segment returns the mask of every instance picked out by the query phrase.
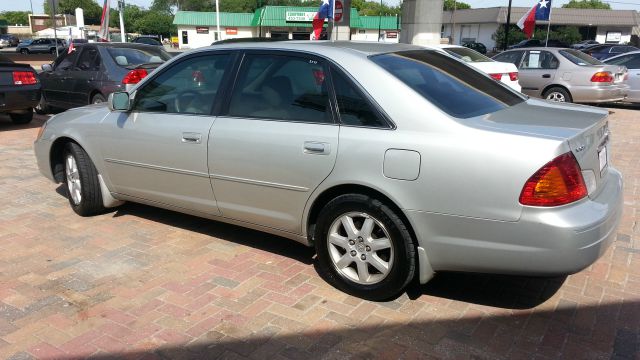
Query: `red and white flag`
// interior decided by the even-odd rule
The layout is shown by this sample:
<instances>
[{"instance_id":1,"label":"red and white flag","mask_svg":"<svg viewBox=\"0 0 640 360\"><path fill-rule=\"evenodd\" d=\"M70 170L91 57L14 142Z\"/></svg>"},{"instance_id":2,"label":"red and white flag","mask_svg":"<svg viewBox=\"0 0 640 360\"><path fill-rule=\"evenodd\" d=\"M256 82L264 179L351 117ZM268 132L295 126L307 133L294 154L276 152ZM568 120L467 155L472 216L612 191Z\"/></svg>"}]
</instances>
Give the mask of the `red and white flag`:
<instances>
[{"instance_id":1,"label":"red and white flag","mask_svg":"<svg viewBox=\"0 0 640 360\"><path fill-rule=\"evenodd\" d=\"M109 36L109 22L110 4L110 0L104 0L103 10L102 13L100 29L97 35L100 40L104 42L109 42L110 37Z\"/></svg>"},{"instance_id":2,"label":"red and white flag","mask_svg":"<svg viewBox=\"0 0 640 360\"><path fill-rule=\"evenodd\" d=\"M532 37L535 29L535 23L536 11L538 6L537 4L530 9L530 10L526 12L522 18L517 22L518 28L522 29L528 39Z\"/></svg>"}]
</instances>

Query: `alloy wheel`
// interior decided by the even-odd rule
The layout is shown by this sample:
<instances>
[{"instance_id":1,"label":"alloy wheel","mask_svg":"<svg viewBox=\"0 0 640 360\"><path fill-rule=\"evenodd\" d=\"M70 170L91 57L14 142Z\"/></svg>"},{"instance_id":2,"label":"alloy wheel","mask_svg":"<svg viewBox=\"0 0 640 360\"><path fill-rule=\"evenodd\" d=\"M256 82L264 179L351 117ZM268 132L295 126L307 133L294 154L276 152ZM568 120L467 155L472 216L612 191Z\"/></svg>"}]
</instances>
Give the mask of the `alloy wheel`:
<instances>
[{"instance_id":1,"label":"alloy wheel","mask_svg":"<svg viewBox=\"0 0 640 360\"><path fill-rule=\"evenodd\" d=\"M565 96L561 93L557 92L552 92L548 94L546 99L551 101L560 102L566 102Z\"/></svg>"},{"instance_id":2,"label":"alloy wheel","mask_svg":"<svg viewBox=\"0 0 640 360\"><path fill-rule=\"evenodd\" d=\"M74 157L70 154L68 154L66 160L66 166L65 168L67 183L69 194L74 204L79 205L82 199L80 176L78 169L77 163Z\"/></svg>"}]
</instances>

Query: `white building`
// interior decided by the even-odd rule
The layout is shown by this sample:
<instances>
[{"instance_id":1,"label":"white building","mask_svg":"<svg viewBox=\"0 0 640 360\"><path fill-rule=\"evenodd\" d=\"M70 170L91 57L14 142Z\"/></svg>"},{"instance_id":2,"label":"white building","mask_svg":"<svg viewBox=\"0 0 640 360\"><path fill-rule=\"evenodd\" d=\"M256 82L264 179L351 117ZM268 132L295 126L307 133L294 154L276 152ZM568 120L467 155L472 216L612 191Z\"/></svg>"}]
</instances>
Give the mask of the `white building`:
<instances>
[{"instance_id":1,"label":"white building","mask_svg":"<svg viewBox=\"0 0 640 360\"><path fill-rule=\"evenodd\" d=\"M569 8L553 8L551 14L551 26L577 26L584 40L585 39L595 40L601 43L624 43L631 42L634 29L638 26L640 17L636 11L630 10L575 9ZM451 37L453 28L453 44L459 44L472 41L482 43L489 49L495 48L495 41L491 38L498 28L506 23L508 7L495 7L493 8L467 9L454 11L444 11L443 16L443 30L442 37ZM520 7L512 7L511 24L515 25L518 21L530 8ZM538 25L547 25L545 21L537 21Z\"/></svg>"},{"instance_id":2,"label":"white building","mask_svg":"<svg viewBox=\"0 0 640 360\"><path fill-rule=\"evenodd\" d=\"M217 33L216 12L204 12L178 11L175 16L173 24L177 25L179 45L179 48L183 49L196 48L205 46L209 46L215 41L233 38L237 38L256 37L257 28L250 26L254 16L254 13L219 13L220 23L220 34Z\"/></svg>"}]
</instances>

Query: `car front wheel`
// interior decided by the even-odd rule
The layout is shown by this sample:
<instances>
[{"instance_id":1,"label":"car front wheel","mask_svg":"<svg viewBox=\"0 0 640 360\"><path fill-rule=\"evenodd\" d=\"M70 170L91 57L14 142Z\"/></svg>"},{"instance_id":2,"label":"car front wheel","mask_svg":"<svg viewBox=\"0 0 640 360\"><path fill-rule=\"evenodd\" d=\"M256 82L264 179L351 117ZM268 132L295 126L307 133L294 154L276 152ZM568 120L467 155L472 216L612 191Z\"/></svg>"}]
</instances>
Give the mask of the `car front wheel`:
<instances>
[{"instance_id":1,"label":"car front wheel","mask_svg":"<svg viewBox=\"0 0 640 360\"><path fill-rule=\"evenodd\" d=\"M344 291L359 297L371 300L385 300L398 295L413 278L416 266L415 246L406 225L394 210L379 200L360 194L346 194L338 197L329 202L320 213L315 234L315 243L320 270L331 284Z\"/></svg>"},{"instance_id":2,"label":"car front wheel","mask_svg":"<svg viewBox=\"0 0 640 360\"><path fill-rule=\"evenodd\" d=\"M74 143L68 143L65 149L64 155L65 183L70 204L72 208L78 215L85 216L89 216L102 213L105 209L103 205L102 196L99 183L97 170L88 155L83 148Z\"/></svg>"}]
</instances>

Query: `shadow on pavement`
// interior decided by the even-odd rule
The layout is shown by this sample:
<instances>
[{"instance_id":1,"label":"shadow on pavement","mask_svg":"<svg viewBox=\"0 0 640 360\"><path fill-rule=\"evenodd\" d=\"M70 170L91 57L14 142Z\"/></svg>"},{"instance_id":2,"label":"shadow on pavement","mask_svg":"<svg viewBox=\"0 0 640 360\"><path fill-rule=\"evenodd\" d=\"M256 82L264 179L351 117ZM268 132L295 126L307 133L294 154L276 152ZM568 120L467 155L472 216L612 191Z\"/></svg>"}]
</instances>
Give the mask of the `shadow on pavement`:
<instances>
[{"instance_id":1,"label":"shadow on pavement","mask_svg":"<svg viewBox=\"0 0 640 360\"><path fill-rule=\"evenodd\" d=\"M214 329L217 325L190 344L153 348L139 352L112 353L95 355L91 359L238 359L243 358L264 359L312 359L323 358L332 359L355 358L362 359L415 358L508 359L516 358L537 359L585 359L589 358L634 359L639 350L640 306L638 302L604 304L593 306L582 306L566 301L555 308L538 311L521 311L508 314L493 315L487 314L453 319L435 316L438 310L426 304L425 309L434 313L433 320L402 323L395 322L364 325L354 319L352 324L346 323L337 330L304 330L284 335L279 327L269 326L248 336L234 338ZM220 320L226 333L234 332L234 327L243 327Z\"/></svg>"},{"instance_id":2,"label":"shadow on pavement","mask_svg":"<svg viewBox=\"0 0 640 360\"><path fill-rule=\"evenodd\" d=\"M28 129L37 128L41 127L44 122L48 119L48 116L45 116L34 114L33 120L30 123L21 125L15 124L12 122L8 114L0 114L0 132L9 131L21 130Z\"/></svg>"}]
</instances>

